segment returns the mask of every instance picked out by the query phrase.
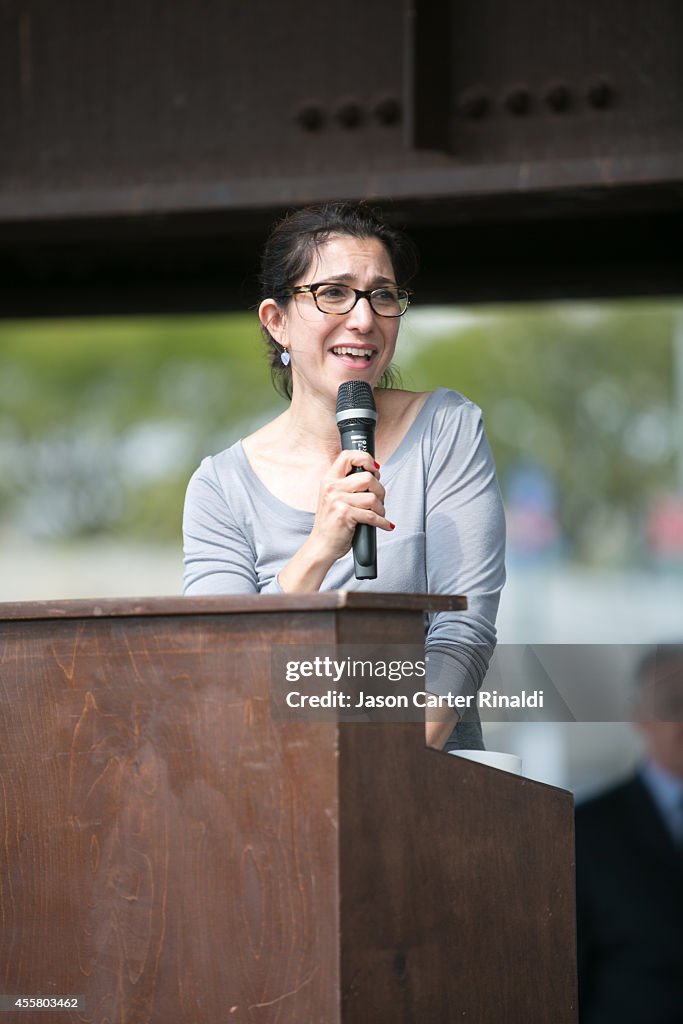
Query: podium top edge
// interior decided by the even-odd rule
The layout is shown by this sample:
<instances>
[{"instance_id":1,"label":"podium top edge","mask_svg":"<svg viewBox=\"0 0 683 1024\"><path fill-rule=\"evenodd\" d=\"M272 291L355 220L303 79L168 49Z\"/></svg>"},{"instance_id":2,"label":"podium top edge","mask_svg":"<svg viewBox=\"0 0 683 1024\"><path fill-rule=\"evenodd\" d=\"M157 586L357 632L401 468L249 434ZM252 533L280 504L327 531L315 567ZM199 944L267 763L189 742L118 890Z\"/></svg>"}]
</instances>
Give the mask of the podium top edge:
<instances>
[{"instance_id":1,"label":"podium top edge","mask_svg":"<svg viewBox=\"0 0 683 1024\"><path fill-rule=\"evenodd\" d=\"M52 600L26 602L0 603L0 621L43 620L55 620L81 618L242 614L289 612L327 612L337 610L458 611L467 609L467 597L452 595L384 593L339 590L312 594L257 594L202 597L168 596L164 597Z\"/></svg>"}]
</instances>

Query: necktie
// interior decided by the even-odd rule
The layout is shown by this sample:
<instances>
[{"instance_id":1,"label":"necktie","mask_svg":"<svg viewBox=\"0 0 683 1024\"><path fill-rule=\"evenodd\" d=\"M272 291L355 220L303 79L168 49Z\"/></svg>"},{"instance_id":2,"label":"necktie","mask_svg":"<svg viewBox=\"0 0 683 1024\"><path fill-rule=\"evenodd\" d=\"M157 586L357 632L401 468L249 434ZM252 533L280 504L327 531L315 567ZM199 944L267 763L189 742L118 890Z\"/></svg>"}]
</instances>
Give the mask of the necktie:
<instances>
[{"instance_id":1,"label":"necktie","mask_svg":"<svg viewBox=\"0 0 683 1024\"><path fill-rule=\"evenodd\" d=\"M678 797L670 822L675 841L680 851L683 853L683 792L681 792Z\"/></svg>"}]
</instances>

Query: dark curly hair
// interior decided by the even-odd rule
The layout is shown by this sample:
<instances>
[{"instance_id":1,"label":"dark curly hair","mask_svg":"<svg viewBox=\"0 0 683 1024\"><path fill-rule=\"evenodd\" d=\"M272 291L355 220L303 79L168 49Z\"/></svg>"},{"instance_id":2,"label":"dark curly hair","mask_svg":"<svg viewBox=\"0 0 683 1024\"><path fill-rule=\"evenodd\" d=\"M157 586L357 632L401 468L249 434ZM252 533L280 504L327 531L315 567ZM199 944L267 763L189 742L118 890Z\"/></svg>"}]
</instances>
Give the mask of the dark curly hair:
<instances>
[{"instance_id":1,"label":"dark curly hair","mask_svg":"<svg viewBox=\"0 0 683 1024\"><path fill-rule=\"evenodd\" d=\"M330 202L306 207L286 216L275 225L264 248L261 264L261 299L272 298L281 306L291 298L291 290L297 280L310 264L316 252L332 235L344 235L360 239L376 238L383 244L389 254L398 283L404 287L417 271L417 252L411 240L401 231L385 223L378 213L362 202ZM263 325L262 330L266 343L273 384L276 390L289 400L292 396L292 366L283 366L280 358L281 348ZM396 386L398 373L390 367L377 384L382 387Z\"/></svg>"}]
</instances>

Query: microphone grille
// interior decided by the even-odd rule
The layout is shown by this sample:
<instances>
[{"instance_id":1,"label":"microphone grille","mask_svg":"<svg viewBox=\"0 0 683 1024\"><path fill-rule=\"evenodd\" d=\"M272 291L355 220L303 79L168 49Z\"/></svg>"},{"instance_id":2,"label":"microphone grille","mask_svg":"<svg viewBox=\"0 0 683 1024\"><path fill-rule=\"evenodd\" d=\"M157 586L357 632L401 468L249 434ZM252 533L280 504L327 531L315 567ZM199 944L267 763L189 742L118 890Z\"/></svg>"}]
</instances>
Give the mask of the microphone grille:
<instances>
[{"instance_id":1,"label":"microphone grille","mask_svg":"<svg viewBox=\"0 0 683 1024\"><path fill-rule=\"evenodd\" d=\"M371 387L367 382L358 380L343 382L338 389L336 408L336 414L354 409L365 409L376 411L375 403Z\"/></svg>"}]
</instances>

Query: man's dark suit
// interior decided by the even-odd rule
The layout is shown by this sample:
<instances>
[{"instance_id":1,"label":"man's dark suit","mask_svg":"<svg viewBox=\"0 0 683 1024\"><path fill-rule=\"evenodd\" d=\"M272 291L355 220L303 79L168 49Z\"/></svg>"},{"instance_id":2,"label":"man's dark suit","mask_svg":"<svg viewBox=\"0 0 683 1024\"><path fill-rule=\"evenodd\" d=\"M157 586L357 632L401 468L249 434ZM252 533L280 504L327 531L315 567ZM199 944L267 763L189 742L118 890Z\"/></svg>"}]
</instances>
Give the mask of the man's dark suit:
<instances>
[{"instance_id":1,"label":"man's dark suit","mask_svg":"<svg viewBox=\"0 0 683 1024\"><path fill-rule=\"evenodd\" d=\"M580 1024L683 1024L683 860L644 783L637 777L578 807L576 817L577 861L577 891Z\"/></svg>"}]
</instances>

